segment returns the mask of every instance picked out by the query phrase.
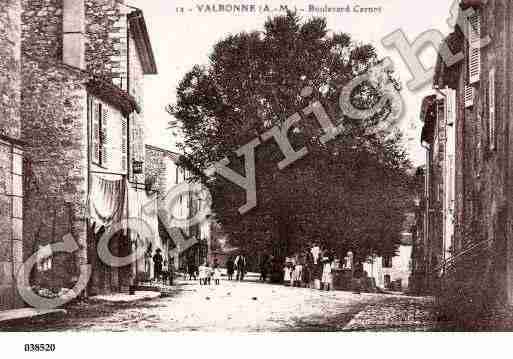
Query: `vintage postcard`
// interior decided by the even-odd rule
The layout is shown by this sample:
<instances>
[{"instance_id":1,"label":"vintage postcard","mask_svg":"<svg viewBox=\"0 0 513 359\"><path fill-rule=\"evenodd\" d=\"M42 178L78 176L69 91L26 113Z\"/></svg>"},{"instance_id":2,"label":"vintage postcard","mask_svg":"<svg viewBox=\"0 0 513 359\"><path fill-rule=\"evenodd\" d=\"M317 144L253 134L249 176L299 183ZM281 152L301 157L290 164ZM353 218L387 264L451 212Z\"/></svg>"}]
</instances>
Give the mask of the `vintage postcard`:
<instances>
[{"instance_id":1,"label":"vintage postcard","mask_svg":"<svg viewBox=\"0 0 513 359\"><path fill-rule=\"evenodd\" d=\"M36 333L169 333L293 333L508 331L513 329L513 130L513 2L506 0L195 1L145 0L0 0L0 330L4 335L32 332L17 352L59 352L59 341L41 341Z\"/></svg>"}]
</instances>

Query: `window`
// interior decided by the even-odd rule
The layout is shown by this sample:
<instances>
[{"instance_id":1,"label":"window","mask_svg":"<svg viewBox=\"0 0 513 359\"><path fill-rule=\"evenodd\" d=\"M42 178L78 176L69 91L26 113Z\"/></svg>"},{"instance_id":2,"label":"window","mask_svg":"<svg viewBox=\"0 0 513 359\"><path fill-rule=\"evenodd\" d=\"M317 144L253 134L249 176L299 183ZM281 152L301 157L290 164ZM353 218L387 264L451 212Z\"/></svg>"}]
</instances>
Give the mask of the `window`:
<instances>
[{"instance_id":1,"label":"window","mask_svg":"<svg viewBox=\"0 0 513 359\"><path fill-rule=\"evenodd\" d=\"M465 85L464 90L464 98L465 108L473 107L474 103L475 91L473 87Z\"/></svg>"},{"instance_id":2,"label":"window","mask_svg":"<svg viewBox=\"0 0 513 359\"><path fill-rule=\"evenodd\" d=\"M481 15L479 11L475 10L472 15L468 17L468 44L469 50L468 59L469 83L473 84L480 81L481 63Z\"/></svg>"},{"instance_id":3,"label":"window","mask_svg":"<svg viewBox=\"0 0 513 359\"><path fill-rule=\"evenodd\" d=\"M3 254L7 256L7 261L12 261L17 262L22 260L21 242L23 238L23 165L23 151L19 148L7 143L0 141L0 229L0 241L6 242L13 241L13 250Z\"/></svg>"},{"instance_id":4,"label":"window","mask_svg":"<svg viewBox=\"0 0 513 359\"><path fill-rule=\"evenodd\" d=\"M37 254L37 270L40 272L45 272L51 270L53 265L51 250L49 246L45 247L39 246Z\"/></svg>"},{"instance_id":5,"label":"window","mask_svg":"<svg viewBox=\"0 0 513 359\"><path fill-rule=\"evenodd\" d=\"M109 112L108 107L96 100L91 101L92 112L91 110L92 124L92 162L103 167L107 166L109 155L107 147L108 138L107 133L109 117Z\"/></svg>"},{"instance_id":6,"label":"window","mask_svg":"<svg viewBox=\"0 0 513 359\"><path fill-rule=\"evenodd\" d=\"M127 129L127 118L123 116L121 120L122 141L121 146L121 163L122 171L125 172L127 171L127 157L128 145L127 134L128 136Z\"/></svg>"},{"instance_id":7,"label":"window","mask_svg":"<svg viewBox=\"0 0 513 359\"><path fill-rule=\"evenodd\" d=\"M495 150L497 145L496 132L496 128L495 91L495 69L491 69L489 73L488 86L488 94L489 116L488 121L489 121L488 125L489 131L489 144L490 150Z\"/></svg>"},{"instance_id":8,"label":"window","mask_svg":"<svg viewBox=\"0 0 513 359\"><path fill-rule=\"evenodd\" d=\"M392 257L390 256L384 256L382 259L382 264L383 268L392 268Z\"/></svg>"},{"instance_id":9,"label":"window","mask_svg":"<svg viewBox=\"0 0 513 359\"><path fill-rule=\"evenodd\" d=\"M391 283L391 279L390 275L384 275L384 285L385 289L386 289L390 288Z\"/></svg>"}]
</instances>

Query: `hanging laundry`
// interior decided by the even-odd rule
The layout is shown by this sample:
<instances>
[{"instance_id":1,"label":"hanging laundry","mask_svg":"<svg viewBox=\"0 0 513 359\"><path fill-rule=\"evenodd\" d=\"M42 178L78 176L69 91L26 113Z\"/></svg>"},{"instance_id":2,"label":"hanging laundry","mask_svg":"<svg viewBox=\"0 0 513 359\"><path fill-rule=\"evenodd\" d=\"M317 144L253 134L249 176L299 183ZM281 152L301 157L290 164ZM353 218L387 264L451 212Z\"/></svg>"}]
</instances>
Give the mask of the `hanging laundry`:
<instances>
[{"instance_id":1,"label":"hanging laundry","mask_svg":"<svg viewBox=\"0 0 513 359\"><path fill-rule=\"evenodd\" d=\"M127 195L127 187L125 179L113 180L106 179L99 176L92 176L91 185L88 198L90 219L95 233L98 233L102 227L108 228L114 223L122 220L126 212Z\"/></svg>"}]
</instances>

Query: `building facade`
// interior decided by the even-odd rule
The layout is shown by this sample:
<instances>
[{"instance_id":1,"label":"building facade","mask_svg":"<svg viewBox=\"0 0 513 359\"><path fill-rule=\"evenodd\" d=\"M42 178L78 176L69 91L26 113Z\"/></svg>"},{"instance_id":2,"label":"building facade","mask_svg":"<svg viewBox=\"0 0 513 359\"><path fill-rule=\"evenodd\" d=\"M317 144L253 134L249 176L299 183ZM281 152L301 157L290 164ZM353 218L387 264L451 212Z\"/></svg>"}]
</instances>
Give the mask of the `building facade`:
<instances>
[{"instance_id":1,"label":"building facade","mask_svg":"<svg viewBox=\"0 0 513 359\"><path fill-rule=\"evenodd\" d=\"M142 12L119 1L103 0L21 0L21 52L22 56L21 103L21 139L28 144L25 159L26 176L24 209L28 219L23 227L25 260L46 245L61 242L64 236L71 235L80 248L72 253L54 253L33 269L30 284L52 288L72 288L88 265L93 270L86 294L110 293L126 289L133 279L134 265L121 268L105 264L98 256L97 245L103 234L107 233L113 224L137 212L137 196L133 195L144 181L144 173L139 164L144 158L144 122L142 77L157 73L154 58ZM122 231L111 239L110 248L113 255L122 257L134 250L130 232Z\"/></svg>"},{"instance_id":2,"label":"building facade","mask_svg":"<svg viewBox=\"0 0 513 359\"><path fill-rule=\"evenodd\" d=\"M409 232L405 232L401 234L400 243L395 255L383 256L377 256L369 257L363 264L363 270L367 273L368 277L373 278L376 286L382 289L397 291L406 291L410 289L410 280L412 273L412 255L413 245L412 241L413 235ZM412 214L408 217L413 218Z\"/></svg>"},{"instance_id":3,"label":"building facade","mask_svg":"<svg viewBox=\"0 0 513 359\"><path fill-rule=\"evenodd\" d=\"M23 305L16 289L15 279L23 260L23 144L21 140L21 118L20 114L21 104L21 4L19 0L5 0L0 10L0 64L0 310L13 309Z\"/></svg>"},{"instance_id":4,"label":"building facade","mask_svg":"<svg viewBox=\"0 0 513 359\"><path fill-rule=\"evenodd\" d=\"M445 42L453 54L462 54L463 60L451 66L439 58L434 79L435 96L425 100L431 109L425 112L422 140L427 148L427 196L430 204L426 212L428 220L423 232L430 242L433 260L430 264L430 271L436 274L440 287L438 292L444 312L453 319L469 325L513 304L513 257L512 234L513 212L512 203L513 147L510 142L512 131L511 112L513 76L512 53L513 5L510 1L491 0L487 1L461 1L458 25Z\"/></svg>"},{"instance_id":5,"label":"building facade","mask_svg":"<svg viewBox=\"0 0 513 359\"><path fill-rule=\"evenodd\" d=\"M204 193L198 193L190 181L191 173L185 167L180 165L180 155L176 153L153 146L146 145L146 159L145 163L147 180L148 185L155 189L158 197L159 219L159 230L168 261L174 265L176 269L185 270L188 264L192 264L198 266L208 259L209 250L211 241L211 223L209 218L189 223L185 220L195 218L198 213L208 211L209 204ZM168 237L167 245L163 239Z\"/></svg>"}]
</instances>

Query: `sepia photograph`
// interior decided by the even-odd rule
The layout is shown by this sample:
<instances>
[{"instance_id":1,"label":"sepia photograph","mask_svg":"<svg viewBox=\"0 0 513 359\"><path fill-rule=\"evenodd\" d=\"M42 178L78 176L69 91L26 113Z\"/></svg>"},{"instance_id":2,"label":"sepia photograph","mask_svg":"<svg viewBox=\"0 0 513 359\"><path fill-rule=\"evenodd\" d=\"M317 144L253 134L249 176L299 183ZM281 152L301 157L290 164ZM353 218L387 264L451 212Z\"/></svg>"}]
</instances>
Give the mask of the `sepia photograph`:
<instances>
[{"instance_id":1,"label":"sepia photograph","mask_svg":"<svg viewBox=\"0 0 513 359\"><path fill-rule=\"evenodd\" d=\"M395 339L441 333L510 332L513 328L513 142L513 23L513 2L506 0L393 0L204 2L193 0L0 0L0 342L9 348L11 338L20 338L12 353L51 353L68 356L71 343L89 342L85 354L104 338L115 337L131 357L129 341L150 333L156 336L146 345L192 336L197 344L209 335L251 335L270 341L290 337L279 346L296 348L300 338L329 338L348 346L353 337L363 339L357 352L378 332ZM400 340L389 342L388 346L403 346ZM154 355L170 353L161 346ZM234 348L228 357L241 355Z\"/></svg>"}]
</instances>

